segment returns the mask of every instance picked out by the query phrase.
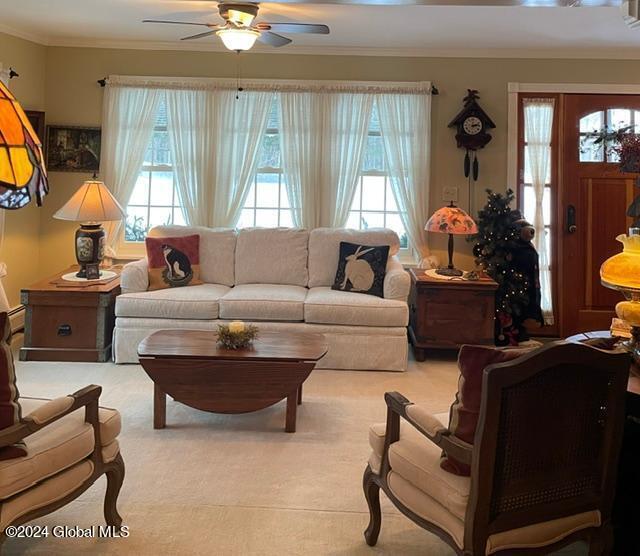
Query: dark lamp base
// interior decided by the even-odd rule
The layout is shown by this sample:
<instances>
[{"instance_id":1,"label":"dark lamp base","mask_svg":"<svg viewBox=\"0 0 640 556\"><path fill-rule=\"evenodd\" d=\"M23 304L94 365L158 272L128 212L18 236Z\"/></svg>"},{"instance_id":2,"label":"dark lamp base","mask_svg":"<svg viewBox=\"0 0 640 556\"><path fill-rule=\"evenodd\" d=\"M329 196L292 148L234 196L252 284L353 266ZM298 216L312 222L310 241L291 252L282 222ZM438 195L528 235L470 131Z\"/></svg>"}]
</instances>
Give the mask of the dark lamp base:
<instances>
[{"instance_id":1,"label":"dark lamp base","mask_svg":"<svg viewBox=\"0 0 640 556\"><path fill-rule=\"evenodd\" d=\"M99 264L103 260L105 237L105 231L100 224L82 224L76 232L75 237L76 258L80 268L76 276L80 278L87 278L86 269L86 264Z\"/></svg>"},{"instance_id":2,"label":"dark lamp base","mask_svg":"<svg viewBox=\"0 0 640 556\"><path fill-rule=\"evenodd\" d=\"M440 275L454 277L458 277L463 275L463 272L461 270L454 268L441 268L436 270L436 273Z\"/></svg>"}]
</instances>

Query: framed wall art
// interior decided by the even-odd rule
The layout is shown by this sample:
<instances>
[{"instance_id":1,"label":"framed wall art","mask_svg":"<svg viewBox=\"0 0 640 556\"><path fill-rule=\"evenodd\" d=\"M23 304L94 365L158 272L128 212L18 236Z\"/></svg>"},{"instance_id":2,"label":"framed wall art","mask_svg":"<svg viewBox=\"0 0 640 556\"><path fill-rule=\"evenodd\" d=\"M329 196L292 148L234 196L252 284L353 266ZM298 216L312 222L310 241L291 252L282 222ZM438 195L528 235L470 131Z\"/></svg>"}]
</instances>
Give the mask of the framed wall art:
<instances>
[{"instance_id":1,"label":"framed wall art","mask_svg":"<svg viewBox=\"0 0 640 556\"><path fill-rule=\"evenodd\" d=\"M48 171L90 172L97 172L99 168L101 143L101 129L97 127L59 126L50 125L47 129L46 152L47 167Z\"/></svg>"}]
</instances>

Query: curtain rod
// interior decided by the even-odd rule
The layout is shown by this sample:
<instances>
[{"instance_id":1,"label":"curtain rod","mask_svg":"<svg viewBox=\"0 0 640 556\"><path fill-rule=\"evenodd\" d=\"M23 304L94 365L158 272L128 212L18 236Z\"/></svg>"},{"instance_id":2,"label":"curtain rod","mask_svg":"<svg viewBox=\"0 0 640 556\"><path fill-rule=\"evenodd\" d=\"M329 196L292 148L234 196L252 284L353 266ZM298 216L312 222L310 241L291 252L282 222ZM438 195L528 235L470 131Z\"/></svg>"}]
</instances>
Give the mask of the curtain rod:
<instances>
[{"instance_id":1,"label":"curtain rod","mask_svg":"<svg viewBox=\"0 0 640 556\"><path fill-rule=\"evenodd\" d=\"M279 80L257 79L244 79L240 82L244 91L303 92L362 92L408 94L425 94L438 95L440 91L429 81L405 82L378 82L356 81L318 80ZM136 88L140 87L149 88L189 90L238 90L238 84L235 79L227 78L160 77L150 76L127 76L113 75L96 81L102 86Z\"/></svg>"}]
</instances>

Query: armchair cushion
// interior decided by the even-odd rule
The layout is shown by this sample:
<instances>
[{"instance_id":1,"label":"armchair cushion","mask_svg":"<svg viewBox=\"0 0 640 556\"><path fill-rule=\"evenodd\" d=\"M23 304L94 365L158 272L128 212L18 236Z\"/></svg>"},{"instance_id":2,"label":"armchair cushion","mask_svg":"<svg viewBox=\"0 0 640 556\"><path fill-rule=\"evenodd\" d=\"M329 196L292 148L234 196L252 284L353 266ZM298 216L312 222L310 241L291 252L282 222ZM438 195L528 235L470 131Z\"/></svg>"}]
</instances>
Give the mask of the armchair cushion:
<instances>
[{"instance_id":1,"label":"armchair cushion","mask_svg":"<svg viewBox=\"0 0 640 556\"><path fill-rule=\"evenodd\" d=\"M21 408L18 400L19 394L16 382L15 369L10 344L11 333L10 320L7 313L3 311L0 315L0 430L13 426L21 420ZM25 443L20 442L9 446L0 447L0 461L17 457L21 457L27 454Z\"/></svg>"},{"instance_id":2,"label":"armchair cushion","mask_svg":"<svg viewBox=\"0 0 640 556\"><path fill-rule=\"evenodd\" d=\"M485 368L490 365L513 360L527 353L531 349L503 349L485 346L464 345L460 350L458 358L458 365L460 373L457 392L450 410L449 424L448 428L452 435L469 444L473 444L478 421L482 394L482 379ZM444 453L441 463L442 468L450 473L465 476L470 476L470 466L463 463Z\"/></svg>"},{"instance_id":3,"label":"armchair cushion","mask_svg":"<svg viewBox=\"0 0 640 556\"><path fill-rule=\"evenodd\" d=\"M392 472L404 479L436 501L459 520L464 519L470 488L470 478L455 476L443 470L440 466L441 450L406 421L401 420L400 439L389 447L389 459ZM373 453L369 462L374 472L379 473L379 464L383 454L386 424L382 423L371 426L369 433L369 440ZM434 416L429 414L429 420L434 429L445 428L442 422L447 420L447 413ZM421 422L421 426L427 427Z\"/></svg>"},{"instance_id":4,"label":"armchair cushion","mask_svg":"<svg viewBox=\"0 0 640 556\"><path fill-rule=\"evenodd\" d=\"M93 427L84 421L85 411L81 408L39 430L25 439L28 452L27 456L0 462L0 499L4 499L24 490L48 477L72 466L91 454L95 448ZM99 413L101 444L105 460L113 459L117 453L117 437L121 428L120 414L114 409L100 408ZM40 419L47 415L52 416L60 410L60 403L67 398L59 398L51 402L43 399L21 398L20 402L27 416Z\"/></svg>"}]
</instances>

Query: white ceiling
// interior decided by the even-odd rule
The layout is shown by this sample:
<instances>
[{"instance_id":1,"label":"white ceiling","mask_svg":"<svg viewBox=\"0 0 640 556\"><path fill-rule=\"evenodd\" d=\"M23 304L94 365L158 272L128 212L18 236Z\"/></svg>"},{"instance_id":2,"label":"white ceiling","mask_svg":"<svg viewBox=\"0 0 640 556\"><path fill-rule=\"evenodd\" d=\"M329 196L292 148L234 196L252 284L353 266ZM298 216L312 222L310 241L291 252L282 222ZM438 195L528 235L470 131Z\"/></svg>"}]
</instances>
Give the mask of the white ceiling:
<instances>
[{"instance_id":1,"label":"white ceiling","mask_svg":"<svg viewBox=\"0 0 640 556\"><path fill-rule=\"evenodd\" d=\"M634 31L625 25L619 7L539 8L528 7L446 6L391 6L320 4L261 4L258 21L326 23L331 29L330 36L290 35L295 43L279 49L260 46L255 49L283 53L425 55L460 56L527 56L629 58L640 58L640 29ZM179 41L180 37L207 30L203 27L143 24L142 19L171 19L218 23L216 2L196 0L0 0L0 30L49 45L206 50L223 50L217 37L212 36L194 41Z\"/></svg>"}]
</instances>

